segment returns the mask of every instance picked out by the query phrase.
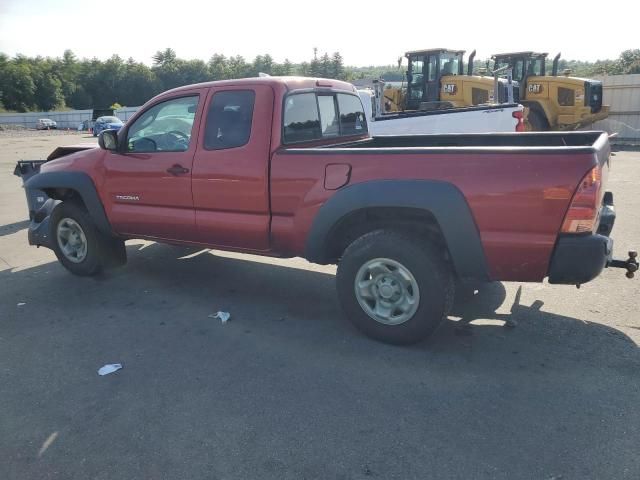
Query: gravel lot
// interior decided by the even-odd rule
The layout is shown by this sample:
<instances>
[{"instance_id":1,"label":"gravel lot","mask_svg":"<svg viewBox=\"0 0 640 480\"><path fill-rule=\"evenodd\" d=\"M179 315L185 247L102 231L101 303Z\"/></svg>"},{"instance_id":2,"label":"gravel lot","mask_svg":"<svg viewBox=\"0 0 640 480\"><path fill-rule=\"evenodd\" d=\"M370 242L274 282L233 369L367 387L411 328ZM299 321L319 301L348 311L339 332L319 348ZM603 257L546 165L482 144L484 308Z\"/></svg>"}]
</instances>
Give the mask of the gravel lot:
<instances>
[{"instance_id":1,"label":"gravel lot","mask_svg":"<svg viewBox=\"0 0 640 480\"><path fill-rule=\"evenodd\" d=\"M91 135L87 132L78 133L76 130L42 130L30 129L8 125L0 125L0 141L9 138L18 138L31 137L44 138L65 136L82 137L91 137ZM62 145L67 144L64 141Z\"/></svg>"},{"instance_id":2,"label":"gravel lot","mask_svg":"<svg viewBox=\"0 0 640 480\"><path fill-rule=\"evenodd\" d=\"M640 318L637 307L640 279L626 280L621 270L611 270L578 291L575 287L509 283L489 285L474 297L456 303L454 314L428 343L406 349L379 344L360 335L343 319L334 293L334 268L313 266L301 260L276 260L129 241L129 265L97 279L75 278L64 270L50 251L27 246L26 206L20 179L11 175L17 159L42 159L57 145L96 141L86 134L52 132L23 135L0 131L0 479L250 479L429 479L640 479L640 350ZM618 255L640 245L640 153L618 152L608 187L614 191L618 216L614 234ZM95 374L100 365L123 362L123 370L103 378ZM224 324L207 316L221 309L231 312L232 320ZM458 322L471 324L461 336ZM516 323L516 328L505 328L506 319Z\"/></svg>"}]
</instances>

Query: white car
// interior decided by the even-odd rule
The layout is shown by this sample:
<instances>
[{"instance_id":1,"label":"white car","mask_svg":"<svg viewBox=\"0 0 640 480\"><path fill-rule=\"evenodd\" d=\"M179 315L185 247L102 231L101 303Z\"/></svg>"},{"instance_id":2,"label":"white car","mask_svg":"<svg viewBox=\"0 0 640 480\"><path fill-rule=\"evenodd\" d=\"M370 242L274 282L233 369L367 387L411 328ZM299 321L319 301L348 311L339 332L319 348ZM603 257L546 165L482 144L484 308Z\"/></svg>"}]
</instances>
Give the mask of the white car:
<instances>
[{"instance_id":1,"label":"white car","mask_svg":"<svg viewBox=\"0 0 640 480\"><path fill-rule=\"evenodd\" d=\"M57 129L57 124L54 120L48 119L39 119L36 124L36 129L38 130L42 130Z\"/></svg>"}]
</instances>

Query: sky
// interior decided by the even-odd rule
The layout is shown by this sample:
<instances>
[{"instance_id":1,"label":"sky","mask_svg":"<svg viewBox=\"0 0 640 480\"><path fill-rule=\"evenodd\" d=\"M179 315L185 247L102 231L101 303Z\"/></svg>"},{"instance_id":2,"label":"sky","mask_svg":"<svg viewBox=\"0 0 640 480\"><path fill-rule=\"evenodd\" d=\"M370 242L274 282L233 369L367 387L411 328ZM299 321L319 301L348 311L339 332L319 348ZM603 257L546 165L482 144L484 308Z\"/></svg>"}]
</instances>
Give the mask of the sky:
<instances>
[{"instance_id":1,"label":"sky","mask_svg":"<svg viewBox=\"0 0 640 480\"><path fill-rule=\"evenodd\" d=\"M347 66L392 65L406 51L424 48L450 48L470 51L476 49L478 59L488 58L493 53L526 50L550 52L551 58L560 50L564 59L591 60L617 58L622 50L640 47L639 26L640 2L628 0L612 0L606 3L593 1L539 0L504 2L406 0L402 2L350 1L276 1L117 0L111 1L83 0L0 0L0 51L12 56L19 53L29 56L61 56L65 49L70 49L79 57L106 59L114 54L151 64L154 52L171 46L180 58L208 60L212 54L241 55L250 61L258 54L270 53L278 63L286 58L295 63L312 59L314 46L320 53L340 51Z\"/></svg>"}]
</instances>

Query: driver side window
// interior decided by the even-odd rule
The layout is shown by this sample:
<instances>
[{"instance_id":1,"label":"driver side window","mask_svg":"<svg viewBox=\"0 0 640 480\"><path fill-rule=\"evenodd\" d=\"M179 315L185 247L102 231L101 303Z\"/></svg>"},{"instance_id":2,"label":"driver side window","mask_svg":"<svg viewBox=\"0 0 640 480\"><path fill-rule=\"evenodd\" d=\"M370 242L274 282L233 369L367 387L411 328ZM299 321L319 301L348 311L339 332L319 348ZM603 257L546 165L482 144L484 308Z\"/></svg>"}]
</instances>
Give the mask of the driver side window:
<instances>
[{"instance_id":1,"label":"driver side window","mask_svg":"<svg viewBox=\"0 0 640 480\"><path fill-rule=\"evenodd\" d=\"M157 104L142 114L129 128L127 134L127 151L134 153L165 152L180 152L188 150L190 144L192 129L197 108L199 96L182 97L169 100Z\"/></svg>"}]
</instances>

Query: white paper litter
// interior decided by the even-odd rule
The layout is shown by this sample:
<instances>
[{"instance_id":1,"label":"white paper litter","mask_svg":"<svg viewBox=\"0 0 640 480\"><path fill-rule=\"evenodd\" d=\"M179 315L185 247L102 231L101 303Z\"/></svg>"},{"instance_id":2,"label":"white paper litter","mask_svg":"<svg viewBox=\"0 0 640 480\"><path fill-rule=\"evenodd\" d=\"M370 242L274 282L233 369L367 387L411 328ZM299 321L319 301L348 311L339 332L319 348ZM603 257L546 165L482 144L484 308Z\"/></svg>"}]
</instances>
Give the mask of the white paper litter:
<instances>
[{"instance_id":1,"label":"white paper litter","mask_svg":"<svg viewBox=\"0 0 640 480\"><path fill-rule=\"evenodd\" d=\"M219 319L221 320L221 323L225 323L229 320L231 316L229 312L219 311L215 314L212 314L208 315L208 318Z\"/></svg>"},{"instance_id":2,"label":"white paper litter","mask_svg":"<svg viewBox=\"0 0 640 480\"><path fill-rule=\"evenodd\" d=\"M118 364L107 364L102 367L98 370L98 374L101 376L107 375L117 371L118 370L122 368L123 368L122 364L116 363Z\"/></svg>"},{"instance_id":3,"label":"white paper litter","mask_svg":"<svg viewBox=\"0 0 640 480\"><path fill-rule=\"evenodd\" d=\"M16 305L19 307L26 305L26 302L20 302Z\"/></svg>"}]
</instances>

